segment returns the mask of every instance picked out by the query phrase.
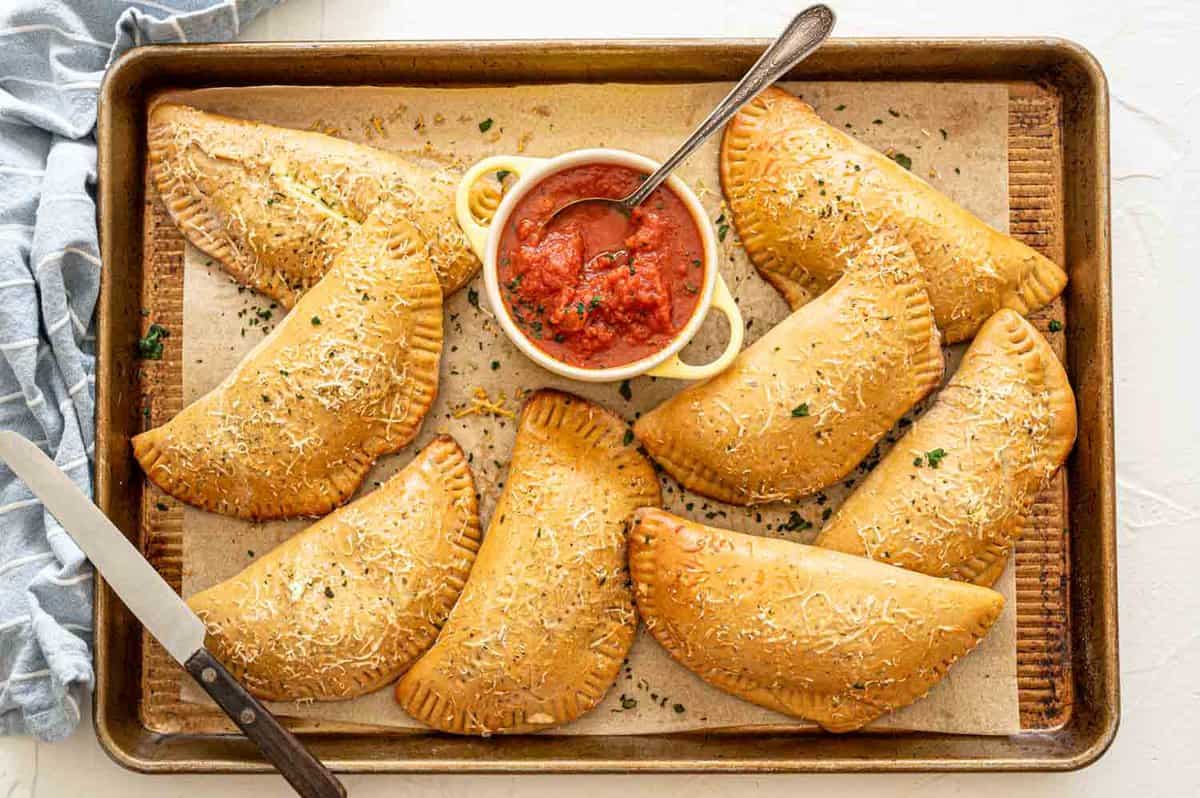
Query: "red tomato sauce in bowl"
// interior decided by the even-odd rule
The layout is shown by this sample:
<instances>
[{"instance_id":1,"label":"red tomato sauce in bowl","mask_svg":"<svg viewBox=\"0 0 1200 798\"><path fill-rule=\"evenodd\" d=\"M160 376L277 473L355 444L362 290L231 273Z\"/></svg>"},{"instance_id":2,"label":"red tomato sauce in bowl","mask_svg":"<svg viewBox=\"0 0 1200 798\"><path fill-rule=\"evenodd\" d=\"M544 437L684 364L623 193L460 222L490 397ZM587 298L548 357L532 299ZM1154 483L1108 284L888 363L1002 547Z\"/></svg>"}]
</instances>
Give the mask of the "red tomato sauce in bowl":
<instances>
[{"instance_id":1,"label":"red tomato sauce in bowl","mask_svg":"<svg viewBox=\"0 0 1200 798\"><path fill-rule=\"evenodd\" d=\"M524 335L549 356L572 366L600 369L630 364L656 353L671 343L692 317L705 284L704 244L697 223L684 201L664 184L654 191L630 216L596 203L570 209L547 225L543 223L568 202L585 197L624 198L646 177L636 169L614 164L589 164L565 169L543 179L516 203L501 234L497 257L500 291L508 313Z\"/></svg>"}]
</instances>

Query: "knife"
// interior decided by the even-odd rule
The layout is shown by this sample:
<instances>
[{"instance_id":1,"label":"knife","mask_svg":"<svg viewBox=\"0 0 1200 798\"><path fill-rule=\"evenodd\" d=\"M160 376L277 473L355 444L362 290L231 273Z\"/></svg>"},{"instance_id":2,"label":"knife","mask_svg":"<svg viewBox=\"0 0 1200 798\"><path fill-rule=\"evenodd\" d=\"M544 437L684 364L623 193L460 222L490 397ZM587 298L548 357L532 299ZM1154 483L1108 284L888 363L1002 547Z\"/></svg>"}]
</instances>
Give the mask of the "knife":
<instances>
[{"instance_id":1,"label":"knife","mask_svg":"<svg viewBox=\"0 0 1200 798\"><path fill-rule=\"evenodd\" d=\"M0 457L54 516L84 552L128 608L212 698L296 790L304 798L346 798L345 787L232 676L204 646L205 625L111 521L99 510L38 446L12 431L0 431Z\"/></svg>"}]
</instances>

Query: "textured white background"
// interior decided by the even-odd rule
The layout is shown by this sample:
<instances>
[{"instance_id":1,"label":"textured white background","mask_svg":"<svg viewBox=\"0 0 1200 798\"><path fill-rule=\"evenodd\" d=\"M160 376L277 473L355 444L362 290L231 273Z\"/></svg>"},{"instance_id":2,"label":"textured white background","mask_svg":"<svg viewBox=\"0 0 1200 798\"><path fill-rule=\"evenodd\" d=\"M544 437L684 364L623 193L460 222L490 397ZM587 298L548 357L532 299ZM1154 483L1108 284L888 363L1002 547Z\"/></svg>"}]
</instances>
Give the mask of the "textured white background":
<instances>
[{"instance_id":1,"label":"textured white background","mask_svg":"<svg viewBox=\"0 0 1200 798\"><path fill-rule=\"evenodd\" d=\"M1112 98L1114 289L1123 723L1114 746L1096 765L1076 774L811 776L471 777L347 777L353 796L473 796L653 795L659 798L701 795L941 796L1028 798L1043 796L1131 796L1147 798L1200 795L1200 592L1200 413L1197 409L1200 296L1200 158L1193 129L1200 120L1199 58L1200 4L1192 0L1159 0L1141 3L1100 0L830 0L839 14L840 36L1053 35L1071 38L1093 51L1108 73ZM804 2L716 0L621 0L470 3L439 0L290 0L243 32L246 39L430 39L675 36L773 36ZM214 794L242 798L290 795L276 777L145 777L125 772L108 761L88 727L56 746L0 740L0 796L188 796Z\"/></svg>"}]
</instances>

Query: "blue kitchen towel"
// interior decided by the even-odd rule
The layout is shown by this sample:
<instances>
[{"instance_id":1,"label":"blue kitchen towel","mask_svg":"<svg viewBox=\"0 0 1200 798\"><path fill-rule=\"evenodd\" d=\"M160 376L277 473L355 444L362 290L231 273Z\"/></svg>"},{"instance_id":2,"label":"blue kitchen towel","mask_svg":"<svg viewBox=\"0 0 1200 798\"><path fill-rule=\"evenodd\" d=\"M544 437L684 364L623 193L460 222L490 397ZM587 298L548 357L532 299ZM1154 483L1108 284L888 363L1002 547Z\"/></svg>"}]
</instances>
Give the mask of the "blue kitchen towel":
<instances>
[{"instance_id":1,"label":"blue kitchen towel","mask_svg":"<svg viewBox=\"0 0 1200 798\"><path fill-rule=\"evenodd\" d=\"M42 446L89 496L94 452L95 331L93 320L101 267L95 214L96 144L94 132L98 92L103 73L119 54L140 44L223 40L235 37L242 25L279 0L6 0L0 4L0 427L16 431ZM31 734L46 741L65 737L79 724L81 702L92 689L92 569L79 549L9 469L0 463L0 734Z\"/></svg>"}]
</instances>

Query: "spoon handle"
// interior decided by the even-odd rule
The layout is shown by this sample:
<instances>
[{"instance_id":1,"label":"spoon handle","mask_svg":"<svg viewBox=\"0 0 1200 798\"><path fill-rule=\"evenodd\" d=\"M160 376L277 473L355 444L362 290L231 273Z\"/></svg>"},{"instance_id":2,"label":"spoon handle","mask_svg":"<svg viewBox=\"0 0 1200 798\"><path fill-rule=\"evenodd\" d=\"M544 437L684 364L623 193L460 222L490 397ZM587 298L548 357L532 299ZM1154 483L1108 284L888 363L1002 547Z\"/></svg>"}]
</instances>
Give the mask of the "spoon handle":
<instances>
[{"instance_id":1,"label":"spoon handle","mask_svg":"<svg viewBox=\"0 0 1200 798\"><path fill-rule=\"evenodd\" d=\"M635 207L644 201L666 178L671 171L750 100L789 71L824 42L831 32L835 19L833 11L823 4L817 4L799 13L745 75L669 159L651 175L623 203L630 207Z\"/></svg>"}]
</instances>

